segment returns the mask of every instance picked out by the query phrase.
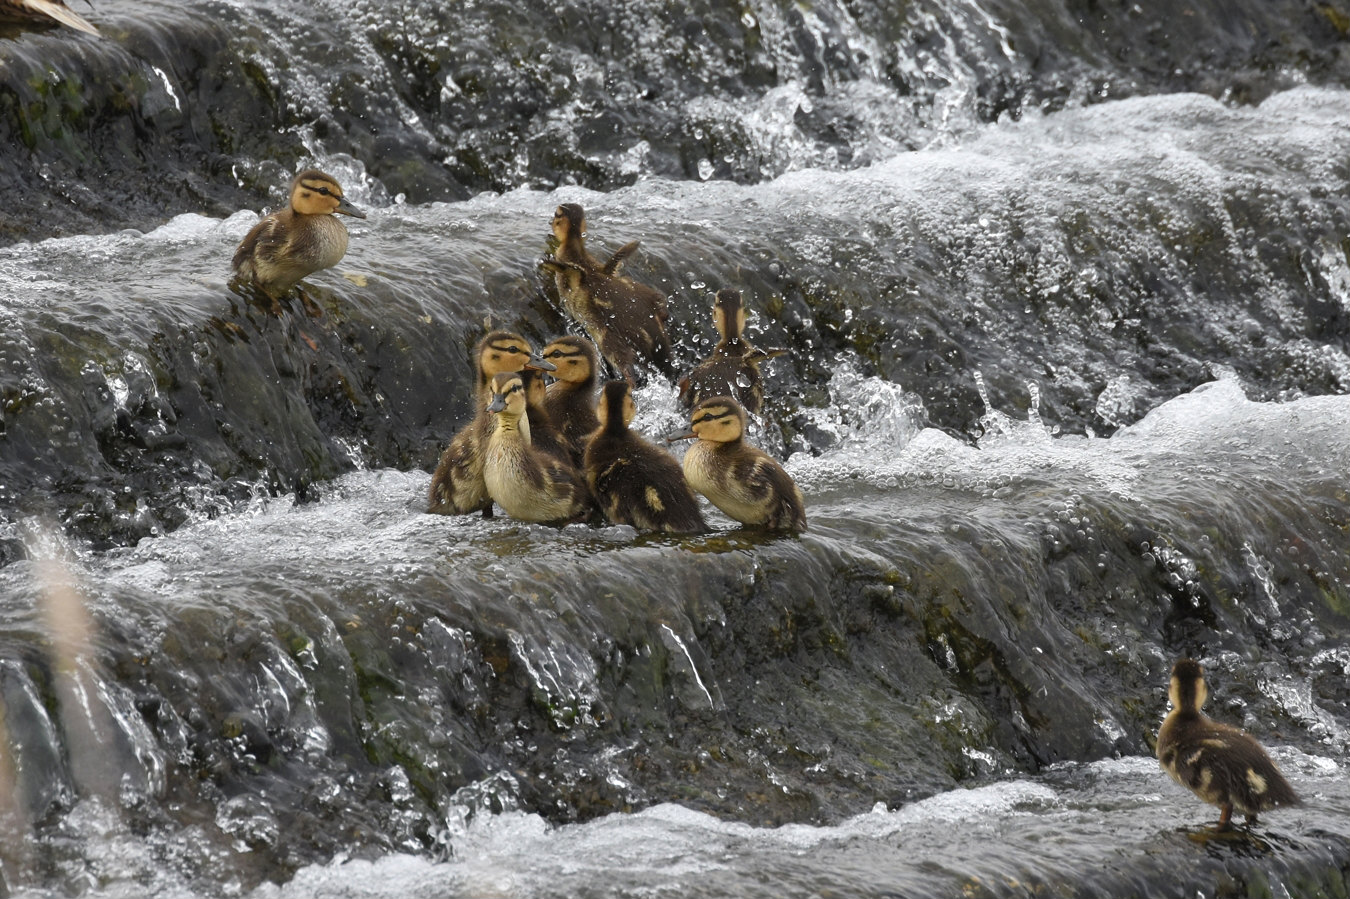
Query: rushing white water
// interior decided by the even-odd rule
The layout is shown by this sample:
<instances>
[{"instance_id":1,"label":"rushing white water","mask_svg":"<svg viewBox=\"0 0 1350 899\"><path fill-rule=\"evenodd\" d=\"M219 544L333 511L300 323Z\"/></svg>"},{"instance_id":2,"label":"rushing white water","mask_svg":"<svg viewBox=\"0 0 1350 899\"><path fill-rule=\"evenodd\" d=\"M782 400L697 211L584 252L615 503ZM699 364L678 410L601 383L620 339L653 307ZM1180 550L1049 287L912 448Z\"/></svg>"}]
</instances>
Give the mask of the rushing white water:
<instances>
[{"instance_id":1,"label":"rushing white water","mask_svg":"<svg viewBox=\"0 0 1350 899\"><path fill-rule=\"evenodd\" d=\"M1350 396L1281 392L1215 364L1210 383L1165 395L1136 364L1171 309L1128 264L1146 258L1153 280L1186 283L1196 233L1251 284L1259 313L1302 321L1302 294L1264 269L1232 198L1283 203L1341 181L1350 116L1344 90L1303 87L1245 109L1197 96L1145 98L987 126L931 151L896 154L862 170L798 170L761 185L644 181L615 192L518 190L453 204L401 205L349 157L320 156L371 210L340 267L312 279L331 312L314 320L231 317L226 260L256 212L215 220L185 214L150 232L64 238L0 249L0 308L26 346L6 363L18 369L42 355L23 327L55 314L86 324L91 341L132 332L143 342L80 368L88 395L67 395L36 373L23 377L37 408L76 410L50 426L53 446L75 433L100 387L115 417L151 419L150 438L168 432L170 377L158 377L149 352L170 321L223 330L240 347L273 339L293 371L321 370L325 357L303 355L353 307L380 304L374 319L407 325L395 338L534 309L493 284L531 285L549 213L558 202L584 202L606 246L641 233L648 274L672 295L685 354L707 345L706 292L747 269L762 280L750 333L766 345L790 339L798 353L767 364L771 412L754 432L804 488L811 530L795 540L748 536L713 512L714 534L677 541L640 537L627 527L553 529L509 521L424 515L427 471L372 463L374 437L345 435L332 441L354 470L296 496L260 479L230 502L214 490L205 460L177 485L183 525L129 547L96 551L52 537L27 539L28 557L66 556L96 627L86 643L114 649L122 670L101 669L87 652L56 658L66 718L48 714L38 674L57 626L44 619L31 558L0 568L7 629L6 694L53 746L81 727L107 741L65 755L107 764L112 786L83 792L57 775L39 785L64 802L50 833L16 840L12 867L61 882L28 895L513 896L941 895L1083 882L1109 889L1161 864L1186 864L1194 826L1211 815L1142 757L1050 766L1032 778L1010 748L1031 727L1019 706L1006 714L1013 737L994 732L998 690L971 657L1000 640L1060 638L1063 655L1090 646L1105 678L1150 674L1192 639L1228 684L1226 719L1292 732L1276 753L1312 803L1274 816L1256 838L1294 858L1350 831L1341 759L1349 743L1344 710L1325 698L1326 672L1343 676L1342 635L1312 619L1289 580L1306 574L1332 611L1347 588L1334 564L1350 445ZM671 714L653 734L621 733L575 764L611 793L642 806L641 768L626 755L639 738L670 743L748 701L714 676L717 628L768 583L764 628L746 630L782 654L795 698L831 697L830 671L791 668L797 652L865 656L872 630L898 621L896 645L921 647L897 675L868 656L847 674L868 703L845 720L797 707L773 712L776 684L754 699L768 720L726 728L776 751L747 761L770 791L853 778L860 795L906 745L834 748L850 738L960 744L934 776L978 786L896 801L828 825L752 826L670 802L560 826L523 810L521 760L549 738L557 759L606 721L609 679L661 656L649 704ZM969 383L967 429L930 427L937 390L881 375L899 347L925 339L908 300L936 282L953 290L929 300L960 309L958 343L1044 329L1035 379L1006 374L997 353L952 368ZM252 864L287 838L296 778L322 816L367 789L385 842L339 846L332 864L301 863L289 884L255 886ZM1161 688L1095 682L1068 746L1089 759L1140 737L1140 703L1161 703ZM382 753L376 787L347 771L277 775L267 758L320 766L344 737L337 707L346 698L373 716L350 728ZM1350 386L1345 347L1301 334L1279 356L1314 385ZM258 790L200 798L212 814L179 821L172 773L197 766L203 778L258 775ZM237 653L208 676L239 681L210 709L192 703L216 683L179 684L156 664L169 646L186 656ZM1304 272L1349 308L1350 265L1332 236L1312 228ZM639 394L641 430L656 440L682 421L671 385L655 378ZM451 768L442 749L452 738L520 749L484 776ZM1063 625L1027 597L998 592L1015 576L1072 603L1084 595L1102 607ZM1248 310L1203 304L1235 362L1256 349ZM1047 425L1048 411L1071 395L1116 431L1108 437ZM767 135L802 101L789 86L751 116ZM924 283L902 251L921 243L948 267ZM455 727L494 714L484 695L517 686L485 737ZM978 587L1006 601L987 622L960 618ZM1049 658L1038 645L1025 648L1023 681L1081 658ZM447 802L419 774L469 781ZM223 367L204 340L188 350L203 372ZM831 603L837 580L850 618L795 603ZM1245 630L1210 639L1216 607ZM1315 515L1309 533L1284 532L1292 509ZM803 649L796 616L826 620ZM785 147L785 169L811 163L813 150ZM804 729L773 745L775 714ZM1113 517L1112 545L1099 540L1093 516ZM1203 552L1238 531L1239 554ZM404 687L400 665L439 677ZM1006 271L1027 277L1010 308ZM1178 547L1173 535L1192 524L1202 537ZM27 534L26 522L4 522L6 539ZM1086 231L1102 246L1091 254L1076 245ZM433 352L463 355L452 339ZM150 517L140 503L116 514Z\"/></svg>"}]
</instances>

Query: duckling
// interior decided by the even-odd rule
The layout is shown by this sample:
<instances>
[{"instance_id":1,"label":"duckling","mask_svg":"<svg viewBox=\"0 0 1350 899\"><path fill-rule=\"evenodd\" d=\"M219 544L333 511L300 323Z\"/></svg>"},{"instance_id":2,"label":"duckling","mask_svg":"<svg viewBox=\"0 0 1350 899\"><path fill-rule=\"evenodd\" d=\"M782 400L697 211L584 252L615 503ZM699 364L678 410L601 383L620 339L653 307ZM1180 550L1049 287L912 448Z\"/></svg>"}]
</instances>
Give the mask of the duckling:
<instances>
[{"instance_id":1,"label":"duckling","mask_svg":"<svg viewBox=\"0 0 1350 899\"><path fill-rule=\"evenodd\" d=\"M431 481L428 511L437 514L467 514L480 511L490 518L492 503L483 478L483 448L493 426L493 418L485 409L491 399L490 381L496 374L519 371L528 367L552 371L554 366L538 357L524 338L512 332L499 330L487 334L475 348L474 358L477 375L474 398L475 417L456 434L441 455Z\"/></svg>"},{"instance_id":2,"label":"duckling","mask_svg":"<svg viewBox=\"0 0 1350 899\"><path fill-rule=\"evenodd\" d=\"M687 409L704 399L716 396L731 396L739 402L748 414L757 416L763 404L763 387L759 363L787 352L783 349L759 350L744 338L746 315L740 291L722 288L716 294L713 309L714 323L721 339L710 355L679 382L680 399Z\"/></svg>"},{"instance_id":3,"label":"duckling","mask_svg":"<svg viewBox=\"0 0 1350 899\"><path fill-rule=\"evenodd\" d=\"M593 504L583 478L576 469L532 445L525 384L519 373L498 373L491 381L492 398L486 408L497 420L485 444L483 473L488 493L510 516L520 520L549 523L566 523L580 519L589 512Z\"/></svg>"},{"instance_id":4,"label":"duckling","mask_svg":"<svg viewBox=\"0 0 1350 899\"><path fill-rule=\"evenodd\" d=\"M689 484L727 515L743 524L793 532L805 531L807 525L803 498L796 484L776 460L744 440L746 418L744 410L734 399L724 396L703 400L691 410L691 430L672 439L699 438L684 456L683 469Z\"/></svg>"},{"instance_id":5,"label":"duckling","mask_svg":"<svg viewBox=\"0 0 1350 899\"><path fill-rule=\"evenodd\" d=\"M1161 766L1176 782L1188 788L1204 801L1221 808L1220 829L1228 827L1234 810L1243 812L1249 825L1256 823L1258 813L1274 807L1301 804L1298 796L1257 741L1239 729L1213 720L1201 711L1208 694L1201 666L1187 657L1177 662L1172 669L1169 686L1169 696L1172 706L1159 731L1156 749Z\"/></svg>"},{"instance_id":6,"label":"duckling","mask_svg":"<svg viewBox=\"0 0 1350 899\"><path fill-rule=\"evenodd\" d=\"M575 460L583 453L566 436L562 429L555 424L548 410L546 401L547 389L542 371L526 367L520 373L526 390L527 410L532 444L541 451L573 467L579 467Z\"/></svg>"},{"instance_id":7,"label":"duckling","mask_svg":"<svg viewBox=\"0 0 1350 899\"><path fill-rule=\"evenodd\" d=\"M600 425L586 447L584 465L588 486L607 517L614 523L630 525L641 530L654 530L669 533L700 533L707 530L698 502L687 483L680 465L671 455L638 436L628 427L636 414L630 385L624 380L612 380L604 386L598 410Z\"/></svg>"},{"instance_id":8,"label":"duckling","mask_svg":"<svg viewBox=\"0 0 1350 899\"><path fill-rule=\"evenodd\" d=\"M638 248L637 240L624 245L603 265L585 249L584 238L586 228L583 208L576 204L561 204L555 211L551 226L559 244L553 254L542 261L542 267L553 274L558 292L567 313L580 324L595 342L603 358L631 384L636 382L636 366L640 360L651 364L668 377L674 376L670 364L671 343L666 327L669 316L666 297L659 291L618 274L619 267Z\"/></svg>"},{"instance_id":9,"label":"duckling","mask_svg":"<svg viewBox=\"0 0 1350 899\"><path fill-rule=\"evenodd\" d=\"M0 0L0 21L15 20L30 23L59 23L96 36L101 35L95 26L73 11L61 0Z\"/></svg>"},{"instance_id":10,"label":"duckling","mask_svg":"<svg viewBox=\"0 0 1350 899\"><path fill-rule=\"evenodd\" d=\"M545 406L551 421L562 430L564 437L583 454L588 437L600 426L596 412L596 387L599 375L599 358L592 342L587 338L569 335L555 339L540 352L541 357L556 367L554 382L548 386ZM577 465L581 465L581 458L576 458Z\"/></svg>"},{"instance_id":11,"label":"duckling","mask_svg":"<svg viewBox=\"0 0 1350 899\"><path fill-rule=\"evenodd\" d=\"M342 188L333 177L317 170L311 169L300 173L292 182L288 207L263 218L248 233L237 249L232 262L236 277L244 283L252 283L274 300L287 292L301 280L314 272L331 267L343 258L348 246L348 231L332 214L342 214L364 219L367 215L344 198Z\"/></svg>"}]
</instances>

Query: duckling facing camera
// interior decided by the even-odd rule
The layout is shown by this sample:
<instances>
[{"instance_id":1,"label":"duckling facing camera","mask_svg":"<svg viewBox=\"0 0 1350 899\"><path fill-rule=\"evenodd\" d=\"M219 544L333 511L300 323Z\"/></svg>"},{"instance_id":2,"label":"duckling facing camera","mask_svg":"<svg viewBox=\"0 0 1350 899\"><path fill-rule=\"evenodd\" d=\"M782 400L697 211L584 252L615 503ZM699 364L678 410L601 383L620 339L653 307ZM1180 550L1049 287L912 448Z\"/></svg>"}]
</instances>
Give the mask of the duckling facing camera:
<instances>
[{"instance_id":1,"label":"duckling facing camera","mask_svg":"<svg viewBox=\"0 0 1350 899\"><path fill-rule=\"evenodd\" d=\"M601 355L621 377L635 385L638 363L643 362L652 365L668 377L673 377L670 360L671 345L666 326L669 315L666 297L657 290L617 274L621 265L638 248L637 240L624 245L603 264L586 250L584 242L586 228L583 208L576 204L561 204L552 218L552 230L559 243L553 254L540 263L552 275L567 315L579 323L596 344Z\"/></svg>"},{"instance_id":2,"label":"duckling facing camera","mask_svg":"<svg viewBox=\"0 0 1350 899\"><path fill-rule=\"evenodd\" d=\"M95 26L69 8L62 0L0 0L0 22L10 21L28 24L62 24L95 36L101 35Z\"/></svg>"},{"instance_id":3,"label":"duckling facing camera","mask_svg":"<svg viewBox=\"0 0 1350 899\"><path fill-rule=\"evenodd\" d=\"M732 289L721 289L716 294L713 308L714 324L720 336L719 342L709 355L678 383L680 400L688 410L704 399L719 396L729 396L737 400L749 415L758 415L763 405L763 378L758 366L764 361L785 353L783 349L759 350L744 337L746 314L740 291Z\"/></svg>"},{"instance_id":4,"label":"duckling facing camera","mask_svg":"<svg viewBox=\"0 0 1350 899\"><path fill-rule=\"evenodd\" d=\"M533 446L527 412L526 386L519 373L499 373L491 381L492 398L485 409L497 419L484 448L484 478L489 496L513 518L532 522L564 524L582 519L594 506L580 471Z\"/></svg>"},{"instance_id":5,"label":"duckling facing camera","mask_svg":"<svg viewBox=\"0 0 1350 899\"><path fill-rule=\"evenodd\" d=\"M599 426L596 410L596 390L599 380L599 358L593 343L588 338L568 335L551 341L540 353L543 359L555 366L554 381L547 388L545 407L553 426L560 428L567 441L580 451L575 461L579 466L588 438Z\"/></svg>"},{"instance_id":6,"label":"duckling facing camera","mask_svg":"<svg viewBox=\"0 0 1350 899\"><path fill-rule=\"evenodd\" d=\"M301 172L292 182L288 206L261 219L248 233L237 249L232 261L235 276L243 283L255 286L274 300L280 297L309 275L337 264L347 252L349 237L347 229L334 215L339 214L365 219L366 215L344 198L342 188L332 176L314 169Z\"/></svg>"},{"instance_id":7,"label":"duckling facing camera","mask_svg":"<svg viewBox=\"0 0 1350 899\"><path fill-rule=\"evenodd\" d=\"M431 480L428 512L448 515L482 512L486 518L491 515L492 500L487 491L483 473L483 451L495 419L485 408L491 399L490 381L498 374L518 372L527 367L548 371L554 368L534 353L529 342L519 335L508 331L492 331L481 340L474 350L476 377L473 419L456 434L441 455Z\"/></svg>"},{"instance_id":8,"label":"duckling facing camera","mask_svg":"<svg viewBox=\"0 0 1350 899\"><path fill-rule=\"evenodd\" d=\"M635 434L630 428L635 412L630 385L624 380L613 380L604 385L598 411L599 427L586 446L584 465L588 485L601 508L610 521L643 530L671 533L700 533L707 530L698 502L687 482L680 465L673 456Z\"/></svg>"},{"instance_id":9,"label":"duckling facing camera","mask_svg":"<svg viewBox=\"0 0 1350 899\"><path fill-rule=\"evenodd\" d=\"M746 416L743 408L733 399L725 396L708 399L696 404L690 415L691 429L671 439L698 438L684 456L683 469L688 483L728 516L746 525L793 532L806 531L807 523L802 493L777 460L745 441Z\"/></svg>"},{"instance_id":10,"label":"duckling facing camera","mask_svg":"<svg viewBox=\"0 0 1350 899\"><path fill-rule=\"evenodd\" d=\"M1172 706L1159 731L1156 748L1160 765L1176 782L1189 789L1205 802L1218 806L1221 813L1218 828L1228 828L1234 810L1245 814L1247 825L1256 824L1258 813L1277 807L1301 804L1299 797L1258 742L1242 730L1213 720L1201 711L1208 695L1201 665L1188 658L1177 662L1172 669L1169 686L1169 696Z\"/></svg>"}]
</instances>

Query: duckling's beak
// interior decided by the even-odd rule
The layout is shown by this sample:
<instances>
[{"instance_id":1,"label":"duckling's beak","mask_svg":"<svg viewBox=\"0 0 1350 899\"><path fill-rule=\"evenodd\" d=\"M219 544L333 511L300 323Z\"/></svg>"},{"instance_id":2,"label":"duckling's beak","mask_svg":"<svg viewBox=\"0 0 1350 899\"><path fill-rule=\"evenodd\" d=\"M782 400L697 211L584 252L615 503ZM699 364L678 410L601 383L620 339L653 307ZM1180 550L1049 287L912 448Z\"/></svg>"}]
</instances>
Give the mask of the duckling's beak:
<instances>
[{"instance_id":1,"label":"duckling's beak","mask_svg":"<svg viewBox=\"0 0 1350 899\"><path fill-rule=\"evenodd\" d=\"M333 212L347 215L363 219L367 219L367 215L348 201L345 197L341 198L338 206Z\"/></svg>"},{"instance_id":2,"label":"duckling's beak","mask_svg":"<svg viewBox=\"0 0 1350 899\"><path fill-rule=\"evenodd\" d=\"M486 408L489 413L497 413L503 411L506 407L506 401L505 394L494 394L492 399Z\"/></svg>"},{"instance_id":3,"label":"duckling's beak","mask_svg":"<svg viewBox=\"0 0 1350 899\"><path fill-rule=\"evenodd\" d=\"M693 439L699 436L691 429L687 430L687 431L675 434L669 435L665 438L667 443L668 443L678 440Z\"/></svg>"},{"instance_id":4,"label":"duckling's beak","mask_svg":"<svg viewBox=\"0 0 1350 899\"><path fill-rule=\"evenodd\" d=\"M549 372L556 371L557 367L553 363L549 362L536 353L531 353L529 360L525 367L530 369Z\"/></svg>"}]
</instances>

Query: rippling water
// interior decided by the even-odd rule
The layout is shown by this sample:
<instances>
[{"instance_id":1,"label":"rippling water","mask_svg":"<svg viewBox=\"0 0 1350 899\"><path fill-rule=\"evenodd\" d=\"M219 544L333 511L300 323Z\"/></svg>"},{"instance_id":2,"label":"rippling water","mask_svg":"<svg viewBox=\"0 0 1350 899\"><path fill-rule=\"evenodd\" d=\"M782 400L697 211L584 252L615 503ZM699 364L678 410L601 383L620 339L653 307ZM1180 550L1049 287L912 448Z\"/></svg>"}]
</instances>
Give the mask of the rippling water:
<instances>
[{"instance_id":1,"label":"rippling water","mask_svg":"<svg viewBox=\"0 0 1350 899\"><path fill-rule=\"evenodd\" d=\"M0 36L0 137L13 137L0 176L11 202L0 228L0 890L35 896L713 896L1338 895L1350 870L1344 759L1350 744L1350 553L1350 257L1343 17L1274 3L1072 16L1052 3L778 4L627 3L602 9L486 2L332 7L112 0L95 9L104 42L49 32ZM678 362L688 367L711 347L710 293L726 285L745 292L755 344L790 351L766 365L767 407L751 433L803 486L811 528L798 538L768 538L712 513L713 533L685 538L422 514L431 464L468 412L469 349L490 323L542 340L570 327L536 268L557 203L583 203L596 248L643 241L626 271L670 294ZM1213 812L1167 780L1150 756L1173 659L1199 656L1214 681L1210 711L1266 742L1308 802L1233 837L1209 834ZM330 170L369 214L340 265L307 281L322 315L261 309L226 288L230 253L298 164ZM682 424L673 386L657 376L638 393L638 428L658 439Z\"/></svg>"}]
</instances>

